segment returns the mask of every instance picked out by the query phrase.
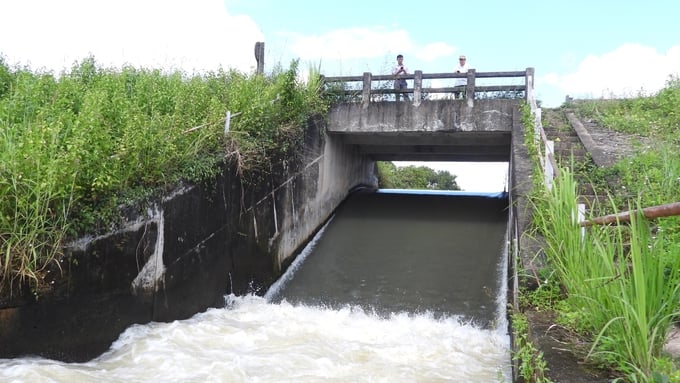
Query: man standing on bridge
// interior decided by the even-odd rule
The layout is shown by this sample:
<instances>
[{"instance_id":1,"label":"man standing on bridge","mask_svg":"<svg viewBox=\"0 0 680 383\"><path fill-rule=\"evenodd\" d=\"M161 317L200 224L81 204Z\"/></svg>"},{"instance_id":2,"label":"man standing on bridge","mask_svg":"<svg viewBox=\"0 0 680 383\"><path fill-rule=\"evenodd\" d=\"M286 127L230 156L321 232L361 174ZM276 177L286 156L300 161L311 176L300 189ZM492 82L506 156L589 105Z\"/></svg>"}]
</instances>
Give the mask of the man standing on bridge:
<instances>
[{"instance_id":1,"label":"man standing on bridge","mask_svg":"<svg viewBox=\"0 0 680 383\"><path fill-rule=\"evenodd\" d=\"M397 64L392 68L392 73L395 77L394 84L394 89L407 89L407 80L400 77L404 75L408 75L408 69L403 63L403 55L399 54L397 56ZM404 94L404 99L408 101L410 97L406 94ZM400 93L396 93L396 100L399 101Z\"/></svg>"},{"instance_id":2,"label":"man standing on bridge","mask_svg":"<svg viewBox=\"0 0 680 383\"><path fill-rule=\"evenodd\" d=\"M461 55L459 58L459 64L454 73L463 73L461 74L467 73L468 69L465 55ZM463 87L467 85L467 78L457 78L454 86L458 87L459 86L463 86ZM453 93L455 98L463 98L466 92L462 91L457 91Z\"/></svg>"}]
</instances>

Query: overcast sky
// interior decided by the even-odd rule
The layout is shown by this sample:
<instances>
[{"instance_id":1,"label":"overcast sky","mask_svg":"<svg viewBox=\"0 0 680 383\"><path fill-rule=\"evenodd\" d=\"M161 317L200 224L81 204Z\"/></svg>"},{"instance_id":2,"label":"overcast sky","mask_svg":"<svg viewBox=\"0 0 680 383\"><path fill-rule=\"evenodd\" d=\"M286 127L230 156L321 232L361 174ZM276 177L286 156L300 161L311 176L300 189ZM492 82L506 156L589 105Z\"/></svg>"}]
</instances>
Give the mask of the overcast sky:
<instances>
[{"instance_id":1,"label":"overcast sky","mask_svg":"<svg viewBox=\"0 0 680 383\"><path fill-rule=\"evenodd\" d=\"M127 64L152 68L184 69L188 72L232 68L247 72L255 69L254 43L265 41L265 72L278 65L287 67L291 60L299 58L302 70L315 66L328 76L388 72L397 53L403 54L410 71L449 72L456 68L458 55L465 54L471 67L479 71L512 71L535 67L535 94L545 107L560 107L566 95L581 98L619 97L653 93L663 87L669 76L680 73L680 1L583 1L457 1L453 0L419 1L348 0L340 2L289 0L20 0L0 0L0 52L7 62L58 72L92 54L101 65L118 67ZM483 186L467 187L474 192Z\"/></svg>"}]
</instances>

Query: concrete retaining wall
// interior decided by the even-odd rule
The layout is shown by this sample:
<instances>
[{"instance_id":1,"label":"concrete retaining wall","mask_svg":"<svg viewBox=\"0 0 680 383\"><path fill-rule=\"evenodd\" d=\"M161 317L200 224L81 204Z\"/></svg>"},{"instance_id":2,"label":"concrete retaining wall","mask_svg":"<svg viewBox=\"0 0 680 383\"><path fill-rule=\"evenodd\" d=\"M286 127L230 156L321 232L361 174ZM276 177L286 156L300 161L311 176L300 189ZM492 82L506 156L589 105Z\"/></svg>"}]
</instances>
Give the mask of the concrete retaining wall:
<instances>
[{"instance_id":1,"label":"concrete retaining wall","mask_svg":"<svg viewBox=\"0 0 680 383\"><path fill-rule=\"evenodd\" d=\"M238 178L234 164L226 165L221 175L211 184L179 187L141 215L129 217L128 223L123 229L95 238L82 238L67 248L67 256L61 261L62 273L55 266L46 281L50 287L36 294L26 289L0 302L0 358L36 355L67 361L86 361L106 351L119 334L132 324L188 318L211 307L223 307L225 294L264 293L301 246L305 244L356 185L377 186L373 162L352 147L343 145L339 139L327 136L320 120L311 120L307 128L302 159L286 161L259 185L246 185Z\"/></svg>"}]
</instances>

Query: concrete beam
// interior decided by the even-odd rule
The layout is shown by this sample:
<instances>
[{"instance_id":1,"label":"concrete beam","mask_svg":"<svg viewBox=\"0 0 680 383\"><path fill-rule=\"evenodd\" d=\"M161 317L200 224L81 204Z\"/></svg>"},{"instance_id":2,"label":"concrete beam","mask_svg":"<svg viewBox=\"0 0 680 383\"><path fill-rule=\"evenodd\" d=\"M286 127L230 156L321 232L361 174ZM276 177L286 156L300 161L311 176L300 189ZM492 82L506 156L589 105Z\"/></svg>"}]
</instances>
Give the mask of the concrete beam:
<instances>
[{"instance_id":1,"label":"concrete beam","mask_svg":"<svg viewBox=\"0 0 680 383\"><path fill-rule=\"evenodd\" d=\"M477 100L472 108L463 100L426 100L417 105L407 102L381 102L371 103L367 108L364 104L350 103L338 104L331 109L329 116L328 133L333 136L341 136L345 144L358 146L361 153L368 155L377 160L433 160L456 161L509 161L513 120L513 111L519 106L520 100L498 99L500 100Z\"/></svg>"}]
</instances>

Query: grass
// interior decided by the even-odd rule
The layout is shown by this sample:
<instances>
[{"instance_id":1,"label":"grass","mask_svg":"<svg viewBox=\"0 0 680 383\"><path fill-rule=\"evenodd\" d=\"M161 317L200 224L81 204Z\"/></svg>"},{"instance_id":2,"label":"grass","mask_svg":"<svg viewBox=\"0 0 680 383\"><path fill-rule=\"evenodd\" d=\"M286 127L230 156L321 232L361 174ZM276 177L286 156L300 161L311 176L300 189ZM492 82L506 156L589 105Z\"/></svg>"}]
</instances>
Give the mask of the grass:
<instances>
[{"instance_id":1,"label":"grass","mask_svg":"<svg viewBox=\"0 0 680 383\"><path fill-rule=\"evenodd\" d=\"M560 285L559 289L549 289L549 299L540 294L540 305L549 300L552 309L557 311L562 323L590 343L589 352L583 357L614 371L619 377L616 381L645 382L680 382L679 368L662 350L669 330L679 314L680 262L680 217L668 217L651 221L637 215L626 225L580 227L576 219L577 183L571 169L561 169L552 189L548 190L537 184L532 198L536 233L545 239L544 251L549 269L542 272L549 277L542 282L547 285ZM612 129L642 135L664 144L638 148L636 155L606 169L581 168L587 177L608 188L602 192L609 197L611 211L631 210L680 200L680 159L677 155L680 144L680 115L680 84L676 78L671 78L666 87L656 95L640 99L590 101L577 104L578 112ZM524 117L525 124L533 128L530 117Z\"/></svg>"},{"instance_id":2,"label":"grass","mask_svg":"<svg viewBox=\"0 0 680 383\"><path fill-rule=\"evenodd\" d=\"M17 284L30 283L35 291L40 289L41 275L49 265L58 267L63 242L79 234L104 232L117 226L120 204L141 204L178 183L208 180L219 172L226 161L235 161L244 180L254 180L269 173L278 159L296 153L302 142L305 123L311 115L325 112L327 101L321 98L318 71L310 73L308 82L299 82L297 62L293 61L288 69L277 68L269 75L247 74L222 70L201 74L192 74L128 67L112 69L99 66L92 56L58 75L34 71L29 68L9 67L0 55L0 255L0 293L11 292ZM228 110L232 113L229 134L225 135L225 117Z\"/></svg>"},{"instance_id":3,"label":"grass","mask_svg":"<svg viewBox=\"0 0 680 383\"><path fill-rule=\"evenodd\" d=\"M561 293L564 303L561 307L565 314L579 321L570 323L575 330L593 339L588 358L602 364L609 365L625 374L649 376L655 369L655 358L659 357L673 318L677 313L678 288L680 284L680 254L677 247L668 247L665 236L658 234L652 237L650 224L639 216L626 226L595 226L582 231L575 219L576 206L575 183L569 172L565 171L557 180L551 194L545 198L545 205L535 211L540 224L538 228L548 244L544 249L547 259L562 287Z\"/></svg>"}]
</instances>

